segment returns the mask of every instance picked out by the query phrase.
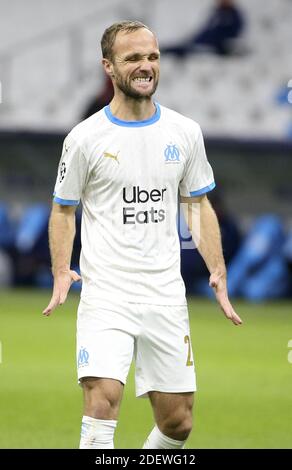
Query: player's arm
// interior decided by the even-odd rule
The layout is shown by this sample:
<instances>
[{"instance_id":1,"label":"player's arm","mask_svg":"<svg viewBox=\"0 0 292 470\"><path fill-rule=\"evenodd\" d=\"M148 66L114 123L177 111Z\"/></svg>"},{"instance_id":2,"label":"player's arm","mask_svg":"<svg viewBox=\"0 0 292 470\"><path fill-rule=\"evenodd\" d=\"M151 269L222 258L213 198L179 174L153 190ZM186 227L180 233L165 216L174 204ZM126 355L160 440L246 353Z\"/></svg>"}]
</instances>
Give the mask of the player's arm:
<instances>
[{"instance_id":1,"label":"player's arm","mask_svg":"<svg viewBox=\"0 0 292 470\"><path fill-rule=\"evenodd\" d=\"M54 282L53 293L50 302L43 312L44 315L49 316L58 305L62 305L65 301L72 282L82 279L75 271L70 270L70 265L74 239L75 235L75 216L76 206L68 205L61 205L54 202L52 208L49 224L49 241Z\"/></svg>"},{"instance_id":2,"label":"player's arm","mask_svg":"<svg viewBox=\"0 0 292 470\"><path fill-rule=\"evenodd\" d=\"M186 221L188 221L189 229L195 242L197 234L193 231L197 229L191 225L197 216L199 203L200 225L200 230L198 244L198 250L205 262L210 273L209 285L213 288L218 302L226 317L232 321L236 326L243 322L233 309L228 297L226 268L223 254L220 230L217 217L206 195L198 197L181 197L181 202L188 203L183 205Z\"/></svg>"}]
</instances>

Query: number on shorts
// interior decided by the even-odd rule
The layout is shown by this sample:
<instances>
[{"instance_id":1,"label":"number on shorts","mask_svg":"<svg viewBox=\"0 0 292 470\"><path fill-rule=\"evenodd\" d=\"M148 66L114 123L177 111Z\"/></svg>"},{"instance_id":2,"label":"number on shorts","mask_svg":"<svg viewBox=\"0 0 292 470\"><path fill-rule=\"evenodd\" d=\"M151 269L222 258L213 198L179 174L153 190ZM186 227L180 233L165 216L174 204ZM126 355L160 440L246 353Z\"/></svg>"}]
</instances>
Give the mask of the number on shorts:
<instances>
[{"instance_id":1,"label":"number on shorts","mask_svg":"<svg viewBox=\"0 0 292 470\"><path fill-rule=\"evenodd\" d=\"M184 339L185 344L188 343L188 355L187 359L186 366L193 366L193 361L191 359L191 345L190 338L187 334Z\"/></svg>"}]
</instances>

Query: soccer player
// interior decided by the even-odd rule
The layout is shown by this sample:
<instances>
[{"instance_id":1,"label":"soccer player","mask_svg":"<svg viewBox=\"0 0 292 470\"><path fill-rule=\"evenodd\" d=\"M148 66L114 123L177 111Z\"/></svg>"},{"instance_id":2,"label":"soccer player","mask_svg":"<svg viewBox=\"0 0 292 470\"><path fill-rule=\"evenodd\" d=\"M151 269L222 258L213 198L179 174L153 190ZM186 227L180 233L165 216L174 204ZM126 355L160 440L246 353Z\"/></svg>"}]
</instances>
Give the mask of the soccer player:
<instances>
[{"instance_id":1,"label":"soccer player","mask_svg":"<svg viewBox=\"0 0 292 470\"><path fill-rule=\"evenodd\" d=\"M82 232L81 273L83 282L77 322L77 355L78 377L84 393L84 415L82 421L80 448L114 448L113 440L124 386L133 356L136 363L136 396L149 396L155 417L155 426L144 444L144 449L183 448L192 427L192 409L196 385L184 284L180 272L180 247L176 224L178 193L188 208L187 213L193 215L200 209L200 235L199 250L210 270L210 284L225 315L237 326L241 320L230 304L226 286L226 273L217 218L205 194L215 187L212 169L206 157L201 130L197 123L155 102L152 98L159 80L159 50L156 36L148 27L139 22L125 21L114 24L105 30L101 42L104 69L113 81L114 96L110 104L75 127L65 139L57 179L49 228L49 235L54 285L51 301L43 313L48 316L59 305L64 303L72 282L80 280L80 276L69 268L75 231L75 210L81 199L83 207ZM190 227L194 235L196 228Z\"/></svg>"}]
</instances>

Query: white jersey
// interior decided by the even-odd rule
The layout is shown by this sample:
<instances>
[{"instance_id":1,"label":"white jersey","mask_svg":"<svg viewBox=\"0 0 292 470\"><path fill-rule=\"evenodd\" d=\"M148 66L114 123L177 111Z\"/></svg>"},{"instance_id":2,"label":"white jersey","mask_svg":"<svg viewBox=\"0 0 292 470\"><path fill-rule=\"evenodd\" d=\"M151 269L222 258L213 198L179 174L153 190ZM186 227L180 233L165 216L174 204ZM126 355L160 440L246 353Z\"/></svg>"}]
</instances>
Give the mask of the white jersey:
<instances>
[{"instance_id":1,"label":"white jersey","mask_svg":"<svg viewBox=\"0 0 292 470\"><path fill-rule=\"evenodd\" d=\"M201 129L196 122L156 103L156 111L152 118L142 121L123 121L113 116L108 106L74 127L65 140L53 200L62 205L78 205L81 199L83 207L81 235L82 247L80 261L80 266L83 283L81 297L110 301L121 301L162 305L185 305L185 289L180 270L180 247L176 221L178 194L187 197L202 195L215 187L212 169L206 157Z\"/></svg>"}]
</instances>

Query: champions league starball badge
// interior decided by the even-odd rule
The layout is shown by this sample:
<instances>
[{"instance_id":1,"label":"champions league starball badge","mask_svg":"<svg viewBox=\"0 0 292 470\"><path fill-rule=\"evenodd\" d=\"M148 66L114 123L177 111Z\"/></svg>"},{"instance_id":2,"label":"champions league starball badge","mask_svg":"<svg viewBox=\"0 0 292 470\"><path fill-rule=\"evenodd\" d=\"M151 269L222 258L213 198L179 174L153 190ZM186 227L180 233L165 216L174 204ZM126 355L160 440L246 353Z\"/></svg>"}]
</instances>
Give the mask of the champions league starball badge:
<instances>
[{"instance_id":1,"label":"champions league starball badge","mask_svg":"<svg viewBox=\"0 0 292 470\"><path fill-rule=\"evenodd\" d=\"M66 166L65 162L62 162L60 168L60 180L59 178L60 183L64 180L66 172Z\"/></svg>"}]
</instances>

